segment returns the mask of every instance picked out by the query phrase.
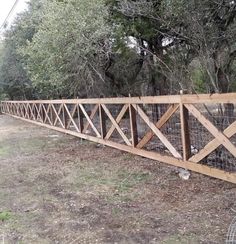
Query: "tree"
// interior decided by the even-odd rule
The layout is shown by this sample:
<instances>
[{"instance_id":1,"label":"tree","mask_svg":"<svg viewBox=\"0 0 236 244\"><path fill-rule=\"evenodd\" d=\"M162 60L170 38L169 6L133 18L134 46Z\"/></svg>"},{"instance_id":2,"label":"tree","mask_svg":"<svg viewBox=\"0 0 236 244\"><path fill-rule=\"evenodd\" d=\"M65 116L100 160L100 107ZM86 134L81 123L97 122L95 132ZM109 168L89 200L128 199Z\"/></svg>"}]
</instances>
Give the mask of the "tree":
<instances>
[{"instance_id":1,"label":"tree","mask_svg":"<svg viewBox=\"0 0 236 244\"><path fill-rule=\"evenodd\" d=\"M105 61L110 50L110 42L111 28L107 25L106 20L108 16L108 11L102 0L95 0L87 1L79 0L57 1L44 1L43 15L43 19L38 31L34 36L32 42L29 41L27 46L22 48L21 52L27 59L27 68L33 83L37 87L42 87L43 91L45 97L59 96L64 97L89 96L89 94L98 94L104 89L100 89L107 86L105 79L104 72Z\"/></svg>"},{"instance_id":2,"label":"tree","mask_svg":"<svg viewBox=\"0 0 236 244\"><path fill-rule=\"evenodd\" d=\"M16 20L10 29L6 31L2 44L2 48L0 60L0 83L4 92L8 95L10 99L30 99L34 97L34 90L30 79L27 73L26 66L26 59L19 53L19 49L26 46L27 42L32 40L33 37L41 20L42 16L40 14L41 5L41 1L32 0L29 4L29 9L18 16Z\"/></svg>"}]
</instances>

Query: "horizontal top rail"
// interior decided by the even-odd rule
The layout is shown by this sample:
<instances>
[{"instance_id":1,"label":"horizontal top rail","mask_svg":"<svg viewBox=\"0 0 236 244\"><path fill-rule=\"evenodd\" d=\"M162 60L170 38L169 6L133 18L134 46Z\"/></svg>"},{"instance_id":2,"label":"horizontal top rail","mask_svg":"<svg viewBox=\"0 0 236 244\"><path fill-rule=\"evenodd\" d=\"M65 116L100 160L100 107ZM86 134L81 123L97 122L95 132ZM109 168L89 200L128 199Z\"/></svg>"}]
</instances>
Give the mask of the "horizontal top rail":
<instances>
[{"instance_id":1,"label":"horizontal top rail","mask_svg":"<svg viewBox=\"0 0 236 244\"><path fill-rule=\"evenodd\" d=\"M157 96L135 97L126 97L104 98L98 98L76 99L72 99L50 100L41 100L7 101L3 101L1 102L16 103L33 103L38 104L42 103L47 104L53 103L54 104L83 104L131 104L129 103L136 104L155 104L160 103L164 104L175 103L189 103L193 104L204 103L236 103L236 93L227 93L223 94L203 94L195 95L197 94L191 95L177 95Z\"/></svg>"}]
</instances>

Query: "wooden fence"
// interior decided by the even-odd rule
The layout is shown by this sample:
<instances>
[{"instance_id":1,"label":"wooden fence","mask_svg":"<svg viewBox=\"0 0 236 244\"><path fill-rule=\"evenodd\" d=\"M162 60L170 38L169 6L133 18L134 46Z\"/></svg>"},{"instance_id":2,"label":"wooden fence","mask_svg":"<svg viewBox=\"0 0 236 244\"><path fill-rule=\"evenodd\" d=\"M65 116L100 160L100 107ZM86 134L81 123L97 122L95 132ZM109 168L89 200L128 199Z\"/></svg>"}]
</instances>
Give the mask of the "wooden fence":
<instances>
[{"instance_id":1,"label":"wooden fence","mask_svg":"<svg viewBox=\"0 0 236 244\"><path fill-rule=\"evenodd\" d=\"M236 118L234 106L236 103L236 93L229 94L197 95L177 95L173 96L118 98L86 99L60 100L14 101L1 101L1 113L17 118L61 132L138 155L179 167L187 169L213 177L236 183Z\"/></svg>"}]
</instances>

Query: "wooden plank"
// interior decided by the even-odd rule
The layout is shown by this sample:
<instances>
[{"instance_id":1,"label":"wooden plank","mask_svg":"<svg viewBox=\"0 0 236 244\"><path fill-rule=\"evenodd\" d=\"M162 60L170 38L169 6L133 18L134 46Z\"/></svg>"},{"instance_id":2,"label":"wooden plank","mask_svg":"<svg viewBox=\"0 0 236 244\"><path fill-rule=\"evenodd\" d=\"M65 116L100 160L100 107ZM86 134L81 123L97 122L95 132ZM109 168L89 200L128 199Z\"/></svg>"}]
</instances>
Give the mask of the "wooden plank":
<instances>
[{"instance_id":1,"label":"wooden plank","mask_svg":"<svg viewBox=\"0 0 236 244\"><path fill-rule=\"evenodd\" d=\"M137 126L136 115L136 111L132 105L130 104L129 103L129 108L130 124L131 132L132 146L135 147L137 146L138 142L138 133Z\"/></svg>"},{"instance_id":2,"label":"wooden plank","mask_svg":"<svg viewBox=\"0 0 236 244\"><path fill-rule=\"evenodd\" d=\"M174 157L178 158L182 158L182 157L168 140L162 133L154 124L144 112L139 105L135 105L137 106L133 106L142 119L144 120L149 127L155 134L166 147L171 153Z\"/></svg>"},{"instance_id":3,"label":"wooden plank","mask_svg":"<svg viewBox=\"0 0 236 244\"><path fill-rule=\"evenodd\" d=\"M187 108L181 103L180 104L180 110L181 128L181 135L183 151L183 160L186 161L191 157L191 146L189 130L188 122L189 116Z\"/></svg>"},{"instance_id":4,"label":"wooden plank","mask_svg":"<svg viewBox=\"0 0 236 244\"><path fill-rule=\"evenodd\" d=\"M95 137L72 131L42 123L35 121L30 120L16 116L12 115L10 115L10 116L41 126L74 136L88 140L92 141L93 142L102 144L127 152L144 157L154 160L158 160L158 161L172 165L178 167L184 168L189 170L216 178L220 179L236 184L236 175L235 173L231 173L225 172L221 170L209 167L204 165L198 164L188 161L183 161L179 159L168 156L164 156L159 154L155 152L146 151L142 149L139 149L124 145L114 142ZM4 114L8 114L6 113L4 112Z\"/></svg>"},{"instance_id":5,"label":"wooden plank","mask_svg":"<svg viewBox=\"0 0 236 244\"><path fill-rule=\"evenodd\" d=\"M170 105L166 112L163 115L155 124L155 126L159 129L160 129L167 123L174 113L178 110L179 106L179 104L173 104L171 105ZM152 130L151 130L147 132L145 136L141 139L137 145L137 148L143 148L153 137L155 135Z\"/></svg>"},{"instance_id":6,"label":"wooden plank","mask_svg":"<svg viewBox=\"0 0 236 244\"><path fill-rule=\"evenodd\" d=\"M236 93L225 93L223 94L211 94L177 95L159 96L137 97L107 98L77 99L73 99L51 100L44 100L22 101L9 101L12 103L17 103L21 102L25 103L29 102L34 103L41 103L48 104L50 103L59 104L63 103L68 104L121 104L161 104L184 103L182 104L188 103L192 104L205 103L236 103Z\"/></svg>"},{"instance_id":7,"label":"wooden plank","mask_svg":"<svg viewBox=\"0 0 236 244\"><path fill-rule=\"evenodd\" d=\"M116 121L117 124L119 125L119 124L126 112L129 107L129 105L125 104L122 108L115 121ZM112 124L112 125L108 132L107 133L106 137L105 138L105 139L109 139L116 128L114 124Z\"/></svg>"},{"instance_id":8,"label":"wooden plank","mask_svg":"<svg viewBox=\"0 0 236 244\"><path fill-rule=\"evenodd\" d=\"M189 161L194 162L198 162L205 158L208 155L216 149L221 145L221 142L215 138L210 142L201 150L196 154L192 156L189 160ZM227 135L227 138L231 138L236 132L236 121L235 121L227 128L223 132L226 137Z\"/></svg>"},{"instance_id":9,"label":"wooden plank","mask_svg":"<svg viewBox=\"0 0 236 244\"><path fill-rule=\"evenodd\" d=\"M101 136L97 129L94 125L92 121L86 112L84 108L80 103L79 106L85 117L89 123L91 127L97 136L97 137L101 137Z\"/></svg>"},{"instance_id":10,"label":"wooden plank","mask_svg":"<svg viewBox=\"0 0 236 244\"><path fill-rule=\"evenodd\" d=\"M100 121L101 133L101 137L104 139L106 135L107 131L106 130L106 118L105 113L101 105L99 103L99 117Z\"/></svg>"},{"instance_id":11,"label":"wooden plank","mask_svg":"<svg viewBox=\"0 0 236 244\"><path fill-rule=\"evenodd\" d=\"M189 111L193 114L194 117L198 119L198 120L213 136L227 149L231 152L234 157L236 157L236 148L224 134L220 131L202 114L201 113L194 105L190 104L185 104L185 105Z\"/></svg>"},{"instance_id":12,"label":"wooden plank","mask_svg":"<svg viewBox=\"0 0 236 244\"><path fill-rule=\"evenodd\" d=\"M97 103L92 110L90 116L89 115L91 122L92 120L96 114L97 110L98 110L99 106ZM83 133L85 133L88 129L90 126L90 122L89 124L88 120L83 129Z\"/></svg>"},{"instance_id":13,"label":"wooden plank","mask_svg":"<svg viewBox=\"0 0 236 244\"><path fill-rule=\"evenodd\" d=\"M115 127L118 132L124 141L127 145L131 145L130 141L128 139L121 129L116 121L113 117L110 112L104 104L101 104L101 105L103 108L106 114L112 123Z\"/></svg>"}]
</instances>

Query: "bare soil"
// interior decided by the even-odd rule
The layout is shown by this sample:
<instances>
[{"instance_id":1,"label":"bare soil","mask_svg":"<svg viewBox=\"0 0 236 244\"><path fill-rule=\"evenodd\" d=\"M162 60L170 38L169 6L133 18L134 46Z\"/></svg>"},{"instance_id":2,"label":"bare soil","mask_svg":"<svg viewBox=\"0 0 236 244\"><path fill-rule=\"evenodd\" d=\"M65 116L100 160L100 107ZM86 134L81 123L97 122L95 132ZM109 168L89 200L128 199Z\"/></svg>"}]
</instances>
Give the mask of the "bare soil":
<instances>
[{"instance_id":1,"label":"bare soil","mask_svg":"<svg viewBox=\"0 0 236 244\"><path fill-rule=\"evenodd\" d=\"M225 242L228 228L233 218L236 214L236 186L226 182L193 173L188 181L181 180L173 168L164 164L85 141L39 127L5 116L0 116L0 244L2 239L7 243L61 243L66 244L79 243L108 243L131 244L135 243L190 244L200 243L209 244Z\"/></svg>"}]
</instances>

